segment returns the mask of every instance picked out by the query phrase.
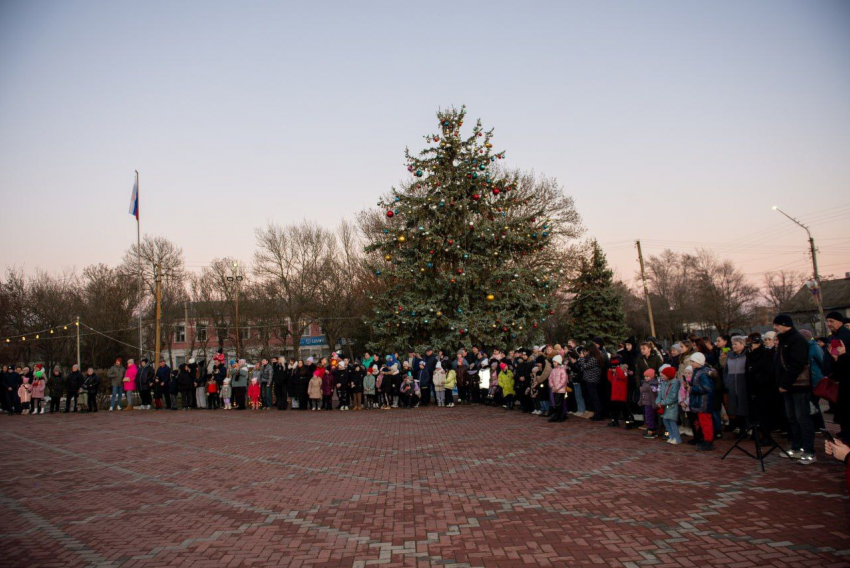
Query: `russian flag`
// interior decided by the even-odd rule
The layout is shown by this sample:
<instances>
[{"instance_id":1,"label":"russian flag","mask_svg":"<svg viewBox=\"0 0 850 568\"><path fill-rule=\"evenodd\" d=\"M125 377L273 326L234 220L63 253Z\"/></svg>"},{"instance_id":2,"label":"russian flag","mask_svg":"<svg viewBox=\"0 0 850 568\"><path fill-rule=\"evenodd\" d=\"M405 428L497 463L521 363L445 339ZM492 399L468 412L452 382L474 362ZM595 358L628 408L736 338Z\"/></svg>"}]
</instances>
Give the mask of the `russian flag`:
<instances>
[{"instance_id":1,"label":"russian flag","mask_svg":"<svg viewBox=\"0 0 850 568\"><path fill-rule=\"evenodd\" d=\"M133 188L131 198L131 202L129 210L129 213L135 217L138 222L139 218L139 206L138 183L138 178L136 178Z\"/></svg>"}]
</instances>

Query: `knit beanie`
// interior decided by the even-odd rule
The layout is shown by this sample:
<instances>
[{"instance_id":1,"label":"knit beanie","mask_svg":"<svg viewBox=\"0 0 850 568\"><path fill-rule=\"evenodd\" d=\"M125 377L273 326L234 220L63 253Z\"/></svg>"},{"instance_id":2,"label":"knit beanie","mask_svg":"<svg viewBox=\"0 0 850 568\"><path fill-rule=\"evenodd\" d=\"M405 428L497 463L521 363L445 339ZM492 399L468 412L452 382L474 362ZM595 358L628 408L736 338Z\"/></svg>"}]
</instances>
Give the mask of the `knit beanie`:
<instances>
[{"instance_id":1,"label":"knit beanie","mask_svg":"<svg viewBox=\"0 0 850 568\"><path fill-rule=\"evenodd\" d=\"M649 379L655 378L656 374L655 370L651 368L646 370L644 373L644 377L651 378ZM675 370L674 372L674 377L675 375Z\"/></svg>"},{"instance_id":2,"label":"knit beanie","mask_svg":"<svg viewBox=\"0 0 850 568\"><path fill-rule=\"evenodd\" d=\"M795 327L792 318L787 314L779 314L774 318L773 323L774 325L778 325L786 327Z\"/></svg>"}]
</instances>

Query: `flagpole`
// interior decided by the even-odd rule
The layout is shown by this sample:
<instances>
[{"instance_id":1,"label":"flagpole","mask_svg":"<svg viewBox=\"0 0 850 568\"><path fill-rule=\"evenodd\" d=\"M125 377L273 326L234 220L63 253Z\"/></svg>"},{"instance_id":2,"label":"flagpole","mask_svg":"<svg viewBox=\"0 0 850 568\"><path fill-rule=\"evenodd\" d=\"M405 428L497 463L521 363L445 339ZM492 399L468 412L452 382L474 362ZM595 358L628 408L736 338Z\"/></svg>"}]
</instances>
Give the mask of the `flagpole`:
<instances>
[{"instance_id":1,"label":"flagpole","mask_svg":"<svg viewBox=\"0 0 850 568\"><path fill-rule=\"evenodd\" d=\"M143 357L142 320L143 287L142 272L141 250L140 239L140 205L136 215L137 225L137 247L138 269L139 301L139 359L137 364L140 364ZM140 200L138 195L139 187L139 173L136 169L137 204Z\"/></svg>"}]
</instances>

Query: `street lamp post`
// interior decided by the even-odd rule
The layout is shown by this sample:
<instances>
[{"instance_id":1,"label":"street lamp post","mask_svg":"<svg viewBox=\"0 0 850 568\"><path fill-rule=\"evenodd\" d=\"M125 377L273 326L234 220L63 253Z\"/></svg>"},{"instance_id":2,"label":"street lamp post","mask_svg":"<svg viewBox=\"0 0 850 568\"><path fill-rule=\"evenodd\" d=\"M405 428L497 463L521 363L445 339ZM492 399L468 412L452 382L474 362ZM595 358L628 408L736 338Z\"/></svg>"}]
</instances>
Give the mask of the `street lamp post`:
<instances>
[{"instance_id":1,"label":"street lamp post","mask_svg":"<svg viewBox=\"0 0 850 568\"><path fill-rule=\"evenodd\" d=\"M240 272L238 262L233 262L231 276L227 277L227 281L235 283L235 324L236 346L236 359L239 360L240 348L239 323L239 295L240 283L243 278Z\"/></svg>"},{"instance_id":2,"label":"street lamp post","mask_svg":"<svg viewBox=\"0 0 850 568\"><path fill-rule=\"evenodd\" d=\"M815 242L810 230L807 226L774 205L772 209L777 211L802 228L807 232L813 268L814 281L806 284L812 292L817 304L820 316L820 324L822 335L827 335L822 298L822 290L820 278L818 270Z\"/></svg>"}]
</instances>

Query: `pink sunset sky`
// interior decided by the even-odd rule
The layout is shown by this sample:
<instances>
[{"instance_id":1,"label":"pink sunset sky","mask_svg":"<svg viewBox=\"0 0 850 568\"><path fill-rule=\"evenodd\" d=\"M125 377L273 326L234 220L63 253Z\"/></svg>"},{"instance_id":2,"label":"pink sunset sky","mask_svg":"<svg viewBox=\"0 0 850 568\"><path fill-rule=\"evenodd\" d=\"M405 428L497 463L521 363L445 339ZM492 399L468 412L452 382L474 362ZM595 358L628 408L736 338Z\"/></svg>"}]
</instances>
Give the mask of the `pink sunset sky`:
<instances>
[{"instance_id":1,"label":"pink sunset sky","mask_svg":"<svg viewBox=\"0 0 850 568\"><path fill-rule=\"evenodd\" d=\"M198 270L215 257L251 258L256 226L310 219L331 227L376 203L378 196L406 176L403 148L421 149L422 136L435 130L436 109L466 103L470 115L496 130L495 147L507 150L507 164L557 178L576 202L589 235L600 240L619 276L632 279L637 269L634 239L642 239L645 254L706 248L734 261L756 281L768 270L810 271L805 232L770 208L774 204L809 224L818 243L822 275L845 275L850 265L850 3L838 1L666 2L434 2L430 3L150 2L31 2L12 0L0 4L0 179L4 218L0 225L0 265L57 271L101 262L115 265L137 236L128 208L135 169L141 172L142 232L166 236L182 247L189 269Z\"/></svg>"}]
</instances>

